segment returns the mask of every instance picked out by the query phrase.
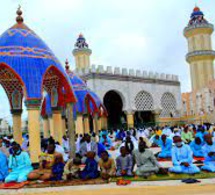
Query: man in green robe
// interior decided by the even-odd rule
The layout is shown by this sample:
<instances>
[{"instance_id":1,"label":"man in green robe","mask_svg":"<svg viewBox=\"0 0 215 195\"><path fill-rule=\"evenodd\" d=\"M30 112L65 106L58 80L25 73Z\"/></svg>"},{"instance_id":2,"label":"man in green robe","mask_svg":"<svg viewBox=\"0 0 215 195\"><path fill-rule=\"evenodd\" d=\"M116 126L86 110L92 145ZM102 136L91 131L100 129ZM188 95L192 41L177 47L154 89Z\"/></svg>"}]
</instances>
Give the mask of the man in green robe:
<instances>
[{"instance_id":1,"label":"man in green robe","mask_svg":"<svg viewBox=\"0 0 215 195\"><path fill-rule=\"evenodd\" d=\"M152 151L148 149L146 149L146 144L144 141L140 141L139 146L138 144L138 149L134 150L132 154L133 156L134 161L137 166L136 175L144 177L147 177L158 172L160 168L160 166L155 157Z\"/></svg>"}]
</instances>

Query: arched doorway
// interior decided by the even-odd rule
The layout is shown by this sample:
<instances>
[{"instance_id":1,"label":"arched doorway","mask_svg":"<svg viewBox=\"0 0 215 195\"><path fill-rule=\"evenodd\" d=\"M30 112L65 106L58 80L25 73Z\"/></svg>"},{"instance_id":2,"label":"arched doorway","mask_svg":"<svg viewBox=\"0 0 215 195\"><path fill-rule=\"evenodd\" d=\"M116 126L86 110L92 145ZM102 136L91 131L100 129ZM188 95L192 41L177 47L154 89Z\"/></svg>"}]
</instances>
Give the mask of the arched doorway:
<instances>
[{"instance_id":1,"label":"arched doorway","mask_svg":"<svg viewBox=\"0 0 215 195\"><path fill-rule=\"evenodd\" d=\"M105 95L103 101L108 113L108 127L110 128L114 128L121 127L121 126L124 122L125 121L122 109L123 107L123 102L119 94L116 92L112 90L110 91L108 91Z\"/></svg>"},{"instance_id":2,"label":"arched doorway","mask_svg":"<svg viewBox=\"0 0 215 195\"><path fill-rule=\"evenodd\" d=\"M154 121L154 115L152 112L154 108L153 98L152 98L151 94L145 91L141 91L136 95L135 100L135 106L137 111L135 112L135 116L134 118L135 122L135 126L140 127L145 126L149 126L153 125Z\"/></svg>"}]
</instances>

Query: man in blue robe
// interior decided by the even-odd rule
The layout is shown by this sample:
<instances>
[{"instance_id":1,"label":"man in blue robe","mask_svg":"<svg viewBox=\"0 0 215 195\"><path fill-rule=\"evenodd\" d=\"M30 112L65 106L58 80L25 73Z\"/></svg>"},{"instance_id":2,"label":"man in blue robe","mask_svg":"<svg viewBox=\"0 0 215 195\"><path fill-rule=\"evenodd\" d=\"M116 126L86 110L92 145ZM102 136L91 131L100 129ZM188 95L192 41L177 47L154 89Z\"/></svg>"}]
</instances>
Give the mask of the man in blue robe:
<instances>
[{"instance_id":1,"label":"man in blue robe","mask_svg":"<svg viewBox=\"0 0 215 195\"><path fill-rule=\"evenodd\" d=\"M212 136L208 134L204 136L205 144L203 147L204 157L205 157L204 166L201 167L202 170L205 170L211 172L215 172L215 144L212 140Z\"/></svg>"},{"instance_id":2,"label":"man in blue robe","mask_svg":"<svg viewBox=\"0 0 215 195\"><path fill-rule=\"evenodd\" d=\"M167 126L164 126L166 127L162 130L162 134L164 134L169 137L173 134L172 133L171 129Z\"/></svg>"},{"instance_id":3,"label":"man in blue robe","mask_svg":"<svg viewBox=\"0 0 215 195\"><path fill-rule=\"evenodd\" d=\"M191 150L189 145L183 144L181 137L177 136L176 135L173 139L175 145L172 149L172 157L173 167L169 168L169 170L170 172L179 173L193 174L201 172L200 171L200 170L197 166L192 163L193 159L193 155L192 150Z\"/></svg>"},{"instance_id":4,"label":"man in blue robe","mask_svg":"<svg viewBox=\"0 0 215 195\"><path fill-rule=\"evenodd\" d=\"M4 180L8 174L8 168L7 161L7 157L1 150L0 153L0 182L4 181Z\"/></svg>"},{"instance_id":5,"label":"man in blue robe","mask_svg":"<svg viewBox=\"0 0 215 195\"><path fill-rule=\"evenodd\" d=\"M197 132L195 136L196 137L200 137L203 143L205 142L204 137L205 135L210 134L206 131L205 130L202 126L199 126L197 130Z\"/></svg>"},{"instance_id":6,"label":"man in blue robe","mask_svg":"<svg viewBox=\"0 0 215 195\"><path fill-rule=\"evenodd\" d=\"M192 151L194 156L197 157L204 157L203 148L202 150L203 146L203 142L200 137L196 137L195 140L194 140L190 143L190 147Z\"/></svg>"},{"instance_id":7,"label":"man in blue robe","mask_svg":"<svg viewBox=\"0 0 215 195\"><path fill-rule=\"evenodd\" d=\"M116 133L116 139L119 140L123 140L126 135L125 134L124 130L122 129Z\"/></svg>"},{"instance_id":8,"label":"man in blue robe","mask_svg":"<svg viewBox=\"0 0 215 195\"><path fill-rule=\"evenodd\" d=\"M108 150L112 147L112 142L110 138L106 135L105 134L101 136L103 137L100 138L100 143L104 145L107 151Z\"/></svg>"},{"instance_id":9,"label":"man in blue robe","mask_svg":"<svg viewBox=\"0 0 215 195\"><path fill-rule=\"evenodd\" d=\"M12 150L13 152L14 153L9 156L9 163L8 168L9 166L10 171L9 175L5 178L5 182L7 183L12 182L23 182L27 180L27 177L28 175L33 169L31 165L31 161L29 156L27 152L22 151L20 145L14 142L12 145Z\"/></svg>"},{"instance_id":10,"label":"man in blue robe","mask_svg":"<svg viewBox=\"0 0 215 195\"><path fill-rule=\"evenodd\" d=\"M156 135L154 135L149 139L151 140L149 140L152 145L152 147L158 147L160 142L160 136L155 134Z\"/></svg>"},{"instance_id":11,"label":"man in blue robe","mask_svg":"<svg viewBox=\"0 0 215 195\"><path fill-rule=\"evenodd\" d=\"M172 139L170 138L166 138L168 137L164 134L163 134L160 139L159 146L161 147L161 151L158 155L159 158L171 158L172 141Z\"/></svg>"}]
</instances>

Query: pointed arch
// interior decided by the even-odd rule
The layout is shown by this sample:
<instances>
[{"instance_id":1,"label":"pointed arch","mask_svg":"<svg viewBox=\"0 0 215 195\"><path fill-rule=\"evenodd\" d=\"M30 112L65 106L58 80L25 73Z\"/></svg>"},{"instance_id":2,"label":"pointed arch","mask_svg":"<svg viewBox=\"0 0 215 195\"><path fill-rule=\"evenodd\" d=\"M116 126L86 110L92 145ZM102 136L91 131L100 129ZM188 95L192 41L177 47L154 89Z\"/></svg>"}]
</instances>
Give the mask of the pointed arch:
<instances>
[{"instance_id":1,"label":"pointed arch","mask_svg":"<svg viewBox=\"0 0 215 195\"><path fill-rule=\"evenodd\" d=\"M22 79L16 71L7 64L5 63L0 63L0 83L1 85L4 89L7 95L10 105L11 109L22 109L22 100L24 96L27 96L26 87ZM16 95L15 97L15 93L19 95Z\"/></svg>"},{"instance_id":2,"label":"pointed arch","mask_svg":"<svg viewBox=\"0 0 215 195\"><path fill-rule=\"evenodd\" d=\"M54 86L57 89L58 101L57 105L60 106L64 105L64 103L76 102L76 98L71 84L69 80L66 75L61 72L58 68L52 65L48 67L43 76L42 85L41 90L45 90L47 93L51 95L52 94L51 92Z\"/></svg>"}]
</instances>

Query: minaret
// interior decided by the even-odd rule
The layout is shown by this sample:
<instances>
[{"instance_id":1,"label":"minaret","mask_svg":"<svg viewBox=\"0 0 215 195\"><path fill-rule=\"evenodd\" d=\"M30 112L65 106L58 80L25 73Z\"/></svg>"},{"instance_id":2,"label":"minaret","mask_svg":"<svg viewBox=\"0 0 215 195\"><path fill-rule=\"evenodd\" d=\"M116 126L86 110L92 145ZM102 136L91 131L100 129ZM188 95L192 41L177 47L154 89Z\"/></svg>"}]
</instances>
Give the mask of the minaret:
<instances>
[{"instance_id":1,"label":"minaret","mask_svg":"<svg viewBox=\"0 0 215 195\"><path fill-rule=\"evenodd\" d=\"M88 48L88 43L87 45L86 40L82 34L80 34L75 44L75 47L73 51L73 54L75 58L76 65L76 69L85 69L90 67L90 56L92 52L91 49Z\"/></svg>"},{"instance_id":2,"label":"minaret","mask_svg":"<svg viewBox=\"0 0 215 195\"><path fill-rule=\"evenodd\" d=\"M192 90L198 90L206 86L209 82L210 81L214 79L214 73L213 62L215 57L215 53L212 49L211 35L213 32L214 28L212 24L211 24L206 20L205 20L203 12L197 7L195 7L192 14L191 15L190 20L187 26L184 30L184 35L187 39L188 43L188 54L186 55L186 59L189 64L190 68L191 82L192 86Z\"/></svg>"}]
</instances>

